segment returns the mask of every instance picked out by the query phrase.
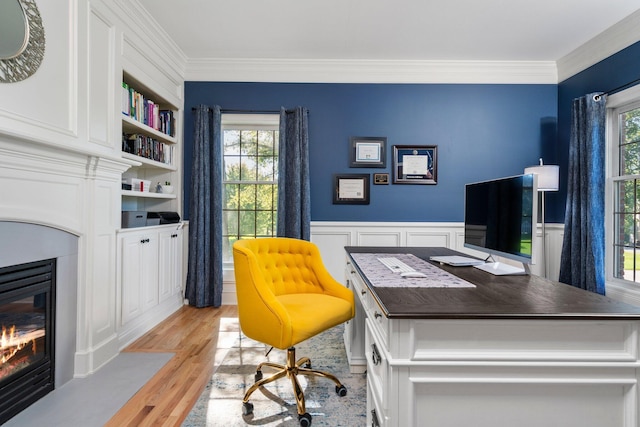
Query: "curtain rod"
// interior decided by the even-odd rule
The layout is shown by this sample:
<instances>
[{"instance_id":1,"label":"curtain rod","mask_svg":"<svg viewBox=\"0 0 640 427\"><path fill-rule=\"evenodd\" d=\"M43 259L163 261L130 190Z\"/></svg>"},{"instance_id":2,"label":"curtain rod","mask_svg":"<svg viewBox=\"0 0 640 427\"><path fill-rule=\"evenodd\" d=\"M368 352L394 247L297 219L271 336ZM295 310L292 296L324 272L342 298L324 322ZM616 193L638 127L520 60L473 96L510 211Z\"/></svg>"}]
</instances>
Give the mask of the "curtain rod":
<instances>
[{"instance_id":1,"label":"curtain rod","mask_svg":"<svg viewBox=\"0 0 640 427\"><path fill-rule=\"evenodd\" d=\"M234 114L232 113L245 114L280 114L280 110L275 111L269 110L248 110L228 109L221 109L221 113Z\"/></svg>"},{"instance_id":2,"label":"curtain rod","mask_svg":"<svg viewBox=\"0 0 640 427\"><path fill-rule=\"evenodd\" d=\"M638 83L640 83L640 78L638 78L634 80L617 87L606 91L599 95L594 95L593 100L598 101L601 97L603 95L608 95L616 93L626 88L634 85Z\"/></svg>"},{"instance_id":3,"label":"curtain rod","mask_svg":"<svg viewBox=\"0 0 640 427\"><path fill-rule=\"evenodd\" d=\"M280 110L250 110L230 109L220 109L221 113L234 114L232 113L245 114L280 114ZM196 111L196 107L192 107L192 111ZM290 110L285 110L288 111Z\"/></svg>"}]
</instances>

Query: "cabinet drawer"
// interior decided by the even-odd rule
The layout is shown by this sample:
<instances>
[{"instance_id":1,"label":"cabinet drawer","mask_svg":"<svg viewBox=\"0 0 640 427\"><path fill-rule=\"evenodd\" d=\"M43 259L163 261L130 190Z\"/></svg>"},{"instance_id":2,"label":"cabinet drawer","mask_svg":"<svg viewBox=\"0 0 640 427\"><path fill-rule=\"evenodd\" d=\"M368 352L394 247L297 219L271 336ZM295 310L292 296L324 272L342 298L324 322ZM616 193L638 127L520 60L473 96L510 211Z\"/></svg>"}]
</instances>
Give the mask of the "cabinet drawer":
<instances>
[{"instance_id":1,"label":"cabinet drawer","mask_svg":"<svg viewBox=\"0 0 640 427\"><path fill-rule=\"evenodd\" d=\"M350 263L347 263L346 270L346 277L350 285L350 287L363 306L363 307L367 307L366 297L368 293L368 289L357 272L353 268Z\"/></svg>"},{"instance_id":2,"label":"cabinet drawer","mask_svg":"<svg viewBox=\"0 0 640 427\"><path fill-rule=\"evenodd\" d=\"M380 400L378 396L376 396L371 387L369 383L367 383L367 411L366 415L367 419L366 424L367 426L376 427L384 427L388 425L386 416L385 412L380 404Z\"/></svg>"},{"instance_id":3,"label":"cabinet drawer","mask_svg":"<svg viewBox=\"0 0 640 427\"><path fill-rule=\"evenodd\" d=\"M365 352L367 363L367 382L371 387L373 393L384 406L379 406L380 409L386 409L386 403L389 399L386 392L389 385L388 379L388 363L384 346L381 345L380 341L376 339L375 334L371 329L371 319L366 319L365 344Z\"/></svg>"},{"instance_id":4,"label":"cabinet drawer","mask_svg":"<svg viewBox=\"0 0 640 427\"><path fill-rule=\"evenodd\" d=\"M367 318L371 320L371 327L375 329L381 341L381 345L388 348L389 320L385 315L375 299L370 292L366 292L366 302L365 309L367 312Z\"/></svg>"}]
</instances>

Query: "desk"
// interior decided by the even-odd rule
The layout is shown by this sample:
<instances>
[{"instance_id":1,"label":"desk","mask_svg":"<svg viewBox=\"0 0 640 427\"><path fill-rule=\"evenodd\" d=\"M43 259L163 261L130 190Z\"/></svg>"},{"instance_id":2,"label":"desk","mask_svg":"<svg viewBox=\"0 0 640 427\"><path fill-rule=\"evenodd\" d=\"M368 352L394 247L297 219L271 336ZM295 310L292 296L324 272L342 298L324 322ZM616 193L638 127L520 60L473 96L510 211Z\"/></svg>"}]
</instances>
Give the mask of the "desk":
<instances>
[{"instance_id":1,"label":"desk","mask_svg":"<svg viewBox=\"0 0 640 427\"><path fill-rule=\"evenodd\" d=\"M427 261L430 256L460 254L444 248L367 247L347 247L346 283L357 294L356 315L345 328L345 347L353 371L367 371L367 425L391 427L422 426L447 427L535 427L546 426L569 427L637 427L640 420L638 382L640 375L640 308L536 276L495 276L472 267L439 267L473 284L476 288L392 288L374 287L351 257L352 253L411 253Z\"/></svg>"}]
</instances>

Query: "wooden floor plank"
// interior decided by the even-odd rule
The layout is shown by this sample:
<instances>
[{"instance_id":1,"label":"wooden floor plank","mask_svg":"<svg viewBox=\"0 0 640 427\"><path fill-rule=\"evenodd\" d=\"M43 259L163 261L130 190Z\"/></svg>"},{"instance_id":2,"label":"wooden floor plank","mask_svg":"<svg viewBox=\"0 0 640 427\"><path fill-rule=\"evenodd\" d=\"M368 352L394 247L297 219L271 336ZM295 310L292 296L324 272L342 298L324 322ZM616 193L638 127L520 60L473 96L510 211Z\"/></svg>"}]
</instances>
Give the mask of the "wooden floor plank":
<instances>
[{"instance_id":1,"label":"wooden floor plank","mask_svg":"<svg viewBox=\"0 0 640 427\"><path fill-rule=\"evenodd\" d=\"M172 352L176 355L117 412L105 426L110 427L135 426L180 426L204 389L212 375L216 366L220 364L227 351L235 342L239 334L236 306L224 306L217 308L197 308L185 306L126 348L125 352Z\"/></svg>"}]
</instances>

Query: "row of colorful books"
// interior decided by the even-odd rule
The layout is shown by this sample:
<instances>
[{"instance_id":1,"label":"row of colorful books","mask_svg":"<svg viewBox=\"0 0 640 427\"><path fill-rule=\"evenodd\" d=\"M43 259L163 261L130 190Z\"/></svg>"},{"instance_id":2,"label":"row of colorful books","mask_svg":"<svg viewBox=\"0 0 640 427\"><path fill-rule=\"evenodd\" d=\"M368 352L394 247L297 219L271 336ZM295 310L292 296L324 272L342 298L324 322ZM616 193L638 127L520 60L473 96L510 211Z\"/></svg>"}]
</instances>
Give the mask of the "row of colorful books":
<instances>
[{"instance_id":1,"label":"row of colorful books","mask_svg":"<svg viewBox=\"0 0 640 427\"><path fill-rule=\"evenodd\" d=\"M123 134L122 141L122 151L159 162L169 165L173 165L175 146L161 142L145 135L137 134Z\"/></svg>"},{"instance_id":2,"label":"row of colorful books","mask_svg":"<svg viewBox=\"0 0 640 427\"><path fill-rule=\"evenodd\" d=\"M171 110L161 110L160 105L149 99L131 87L126 82L122 82L122 113L146 125L167 135L175 136L175 125L174 112Z\"/></svg>"}]
</instances>

